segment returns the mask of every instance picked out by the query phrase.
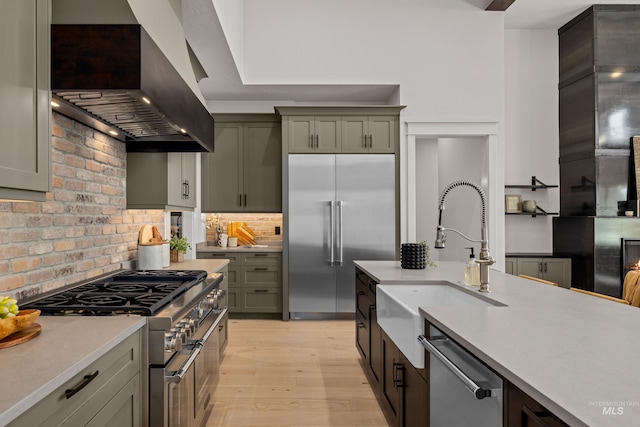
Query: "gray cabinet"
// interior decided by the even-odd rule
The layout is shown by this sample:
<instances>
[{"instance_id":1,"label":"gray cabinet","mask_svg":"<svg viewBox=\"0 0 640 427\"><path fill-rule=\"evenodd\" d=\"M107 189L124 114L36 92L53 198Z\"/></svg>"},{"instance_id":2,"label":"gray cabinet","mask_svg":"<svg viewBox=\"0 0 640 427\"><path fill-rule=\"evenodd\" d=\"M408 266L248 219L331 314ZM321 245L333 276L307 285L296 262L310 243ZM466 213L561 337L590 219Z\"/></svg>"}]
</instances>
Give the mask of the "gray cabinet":
<instances>
[{"instance_id":1,"label":"gray cabinet","mask_svg":"<svg viewBox=\"0 0 640 427\"><path fill-rule=\"evenodd\" d=\"M399 137L399 113L403 106L369 106L347 107L275 107L282 117L283 147L291 153L396 153Z\"/></svg>"},{"instance_id":2,"label":"gray cabinet","mask_svg":"<svg viewBox=\"0 0 640 427\"><path fill-rule=\"evenodd\" d=\"M141 402L141 331L139 330L102 356L91 365L81 371L53 392L44 398L11 423L9 427L60 426L90 426L94 427L107 426L137 427L142 425Z\"/></svg>"},{"instance_id":3,"label":"gray cabinet","mask_svg":"<svg viewBox=\"0 0 640 427\"><path fill-rule=\"evenodd\" d=\"M342 124L340 116L291 116L286 119L286 125L289 137L288 140L290 153L331 153L340 152L342 141L342 132L341 128Z\"/></svg>"},{"instance_id":4,"label":"gray cabinet","mask_svg":"<svg viewBox=\"0 0 640 427\"><path fill-rule=\"evenodd\" d=\"M127 153L127 208L134 209L192 210L196 205L196 153Z\"/></svg>"},{"instance_id":5,"label":"gray cabinet","mask_svg":"<svg viewBox=\"0 0 640 427\"><path fill-rule=\"evenodd\" d=\"M567 288L571 287L571 258L541 257L508 257L505 259L507 268L506 272L510 274L518 275L522 274L550 281L558 284L558 286Z\"/></svg>"},{"instance_id":6,"label":"gray cabinet","mask_svg":"<svg viewBox=\"0 0 640 427\"><path fill-rule=\"evenodd\" d=\"M215 144L215 153L202 153L202 212L282 212L281 183L282 177L281 124L277 122L222 122L216 115Z\"/></svg>"},{"instance_id":7,"label":"gray cabinet","mask_svg":"<svg viewBox=\"0 0 640 427\"><path fill-rule=\"evenodd\" d=\"M0 40L0 52L2 56L0 63L0 86L2 93L0 100L0 126L2 133L0 140L0 199L45 201L47 191L51 191L51 126L49 44L50 4L49 0L24 0L22 1L4 1L0 3L0 26L2 33Z\"/></svg>"},{"instance_id":8,"label":"gray cabinet","mask_svg":"<svg viewBox=\"0 0 640 427\"><path fill-rule=\"evenodd\" d=\"M390 116L342 116L342 153L394 153L397 141L398 127L398 117Z\"/></svg>"},{"instance_id":9,"label":"gray cabinet","mask_svg":"<svg viewBox=\"0 0 640 427\"><path fill-rule=\"evenodd\" d=\"M230 313L282 313L282 255L278 252L198 252L197 259L229 259L228 273L228 294L227 305Z\"/></svg>"}]
</instances>

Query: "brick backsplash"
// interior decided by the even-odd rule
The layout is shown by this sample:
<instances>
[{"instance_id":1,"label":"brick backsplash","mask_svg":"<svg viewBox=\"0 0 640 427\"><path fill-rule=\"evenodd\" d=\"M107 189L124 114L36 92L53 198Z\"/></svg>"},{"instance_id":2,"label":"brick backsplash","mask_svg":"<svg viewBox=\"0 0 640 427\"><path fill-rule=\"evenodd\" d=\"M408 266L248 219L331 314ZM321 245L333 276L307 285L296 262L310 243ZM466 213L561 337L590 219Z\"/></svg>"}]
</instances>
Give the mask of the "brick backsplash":
<instances>
[{"instance_id":1,"label":"brick backsplash","mask_svg":"<svg viewBox=\"0 0 640 427\"><path fill-rule=\"evenodd\" d=\"M227 232L227 226L230 221L246 222L249 227L254 231L256 240L269 240L273 241L282 240L282 234L276 236L275 231L276 226L280 227L282 233L282 214L236 214L226 213L224 214L207 214L207 219L215 215L219 217L223 232ZM214 231L207 228L207 241L214 240Z\"/></svg>"},{"instance_id":2,"label":"brick backsplash","mask_svg":"<svg viewBox=\"0 0 640 427\"><path fill-rule=\"evenodd\" d=\"M19 299L120 269L120 262L137 259L137 239L140 226L146 223L164 228L164 212L159 210L126 210L126 151L123 143L54 112L52 128L52 191L47 194L46 202L0 202L0 293L9 294Z\"/></svg>"}]
</instances>

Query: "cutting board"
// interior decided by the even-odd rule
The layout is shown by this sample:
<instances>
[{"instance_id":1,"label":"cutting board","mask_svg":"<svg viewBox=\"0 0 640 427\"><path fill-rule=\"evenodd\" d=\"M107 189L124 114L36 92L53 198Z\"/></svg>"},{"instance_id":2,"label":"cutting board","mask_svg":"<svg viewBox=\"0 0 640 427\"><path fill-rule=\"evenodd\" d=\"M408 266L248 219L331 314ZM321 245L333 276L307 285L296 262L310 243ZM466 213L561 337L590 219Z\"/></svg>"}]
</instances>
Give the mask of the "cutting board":
<instances>
[{"instance_id":1,"label":"cutting board","mask_svg":"<svg viewBox=\"0 0 640 427\"><path fill-rule=\"evenodd\" d=\"M1 340L0 341L0 349L13 346L29 341L34 338L38 336L41 332L41 325L37 323L33 323L33 324L23 330L10 335Z\"/></svg>"}]
</instances>

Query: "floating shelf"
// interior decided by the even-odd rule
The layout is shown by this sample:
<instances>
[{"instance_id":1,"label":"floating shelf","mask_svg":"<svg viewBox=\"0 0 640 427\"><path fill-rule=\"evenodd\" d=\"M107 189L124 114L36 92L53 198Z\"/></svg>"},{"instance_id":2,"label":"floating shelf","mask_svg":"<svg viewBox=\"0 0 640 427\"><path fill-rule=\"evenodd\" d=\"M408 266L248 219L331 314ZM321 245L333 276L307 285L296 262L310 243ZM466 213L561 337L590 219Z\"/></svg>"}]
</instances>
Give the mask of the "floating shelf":
<instances>
[{"instance_id":1,"label":"floating shelf","mask_svg":"<svg viewBox=\"0 0 640 427\"><path fill-rule=\"evenodd\" d=\"M520 212L504 213L507 215L523 215L535 217L538 216L550 216L557 215L560 213L554 212L548 212L538 206L536 206L536 212Z\"/></svg>"},{"instance_id":2,"label":"floating shelf","mask_svg":"<svg viewBox=\"0 0 640 427\"><path fill-rule=\"evenodd\" d=\"M509 188L528 189L535 191L539 189L558 188L560 186L556 185L548 185L539 180L534 176L532 176L530 185L505 185L505 188Z\"/></svg>"}]
</instances>

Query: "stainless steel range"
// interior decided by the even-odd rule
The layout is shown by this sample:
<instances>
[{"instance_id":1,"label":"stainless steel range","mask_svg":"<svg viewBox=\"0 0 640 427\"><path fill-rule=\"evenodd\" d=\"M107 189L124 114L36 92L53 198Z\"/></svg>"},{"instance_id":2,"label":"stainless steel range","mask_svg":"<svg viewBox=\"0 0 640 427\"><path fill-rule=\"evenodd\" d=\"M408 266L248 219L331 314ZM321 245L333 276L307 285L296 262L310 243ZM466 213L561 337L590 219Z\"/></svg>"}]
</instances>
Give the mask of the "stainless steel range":
<instances>
[{"instance_id":1,"label":"stainless steel range","mask_svg":"<svg viewBox=\"0 0 640 427\"><path fill-rule=\"evenodd\" d=\"M37 299L23 302L23 308L36 308L41 310L43 315L139 315L148 317L148 422L152 427L199 427L205 422L212 408L212 397L217 381L220 356L226 344L226 330L227 310L225 282L222 274L196 270L127 270L48 293Z\"/></svg>"}]
</instances>

